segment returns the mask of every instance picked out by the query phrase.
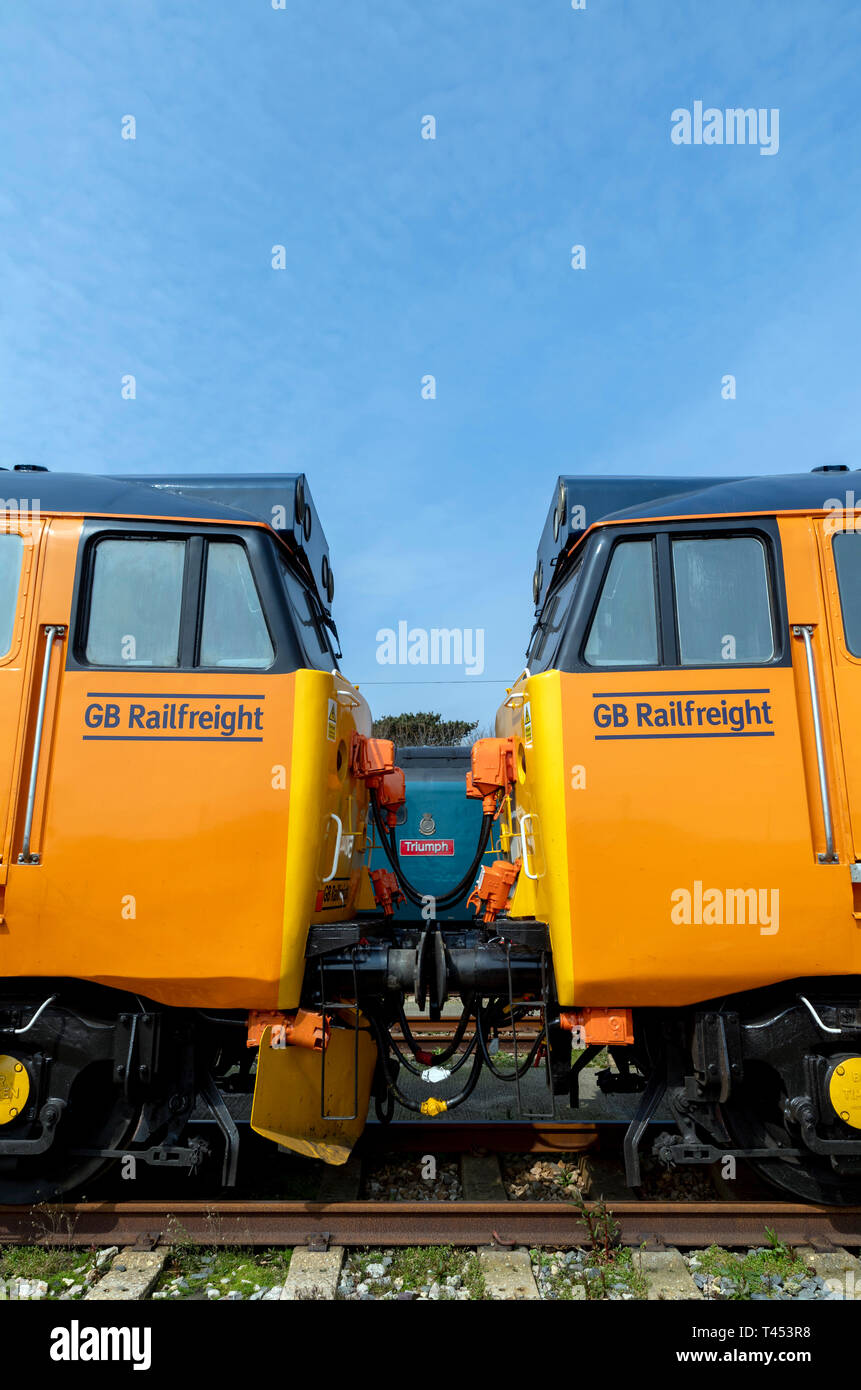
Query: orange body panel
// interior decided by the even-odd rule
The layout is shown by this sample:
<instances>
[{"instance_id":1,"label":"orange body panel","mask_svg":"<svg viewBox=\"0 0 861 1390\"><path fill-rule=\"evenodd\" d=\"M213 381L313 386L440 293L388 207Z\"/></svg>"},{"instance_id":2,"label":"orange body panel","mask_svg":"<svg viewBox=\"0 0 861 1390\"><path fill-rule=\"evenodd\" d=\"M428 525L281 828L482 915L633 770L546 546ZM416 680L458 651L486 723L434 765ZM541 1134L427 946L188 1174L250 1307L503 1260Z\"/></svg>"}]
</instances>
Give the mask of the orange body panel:
<instances>
[{"instance_id":1,"label":"orange body panel","mask_svg":"<svg viewBox=\"0 0 861 1390\"><path fill-rule=\"evenodd\" d=\"M547 672L522 678L497 717L497 734L516 738L518 774L515 795L525 857L511 908L512 917L536 916L549 923L558 991L562 1006L676 1006L807 975L861 973L861 930L853 910L851 804L861 824L861 755L852 736L861 715L860 663L834 643L840 605L822 589L830 560L821 520L796 515L779 518L790 624L812 624L838 864L820 863L825 844L804 644L792 639L792 666L644 671ZM674 737L687 713L691 701L694 736ZM741 708L742 733L723 721L732 707ZM644 733L634 716L639 702L651 711ZM720 890L722 907L716 910L710 889Z\"/></svg>"},{"instance_id":2,"label":"orange body panel","mask_svg":"<svg viewBox=\"0 0 861 1390\"><path fill-rule=\"evenodd\" d=\"M342 677L316 670L288 674L66 670L66 638L52 660L32 843L39 863L17 864L45 623L68 626L81 520L48 518L37 582L31 578L21 600L22 655L0 663L0 710L4 717L10 812L4 841L0 976L69 976L115 985L173 1005L261 1009L297 1007L309 923L349 917L359 888L367 811L367 791L348 774L348 751L354 732L370 733L368 705ZM228 708L236 713L230 737L213 724L217 711Z\"/></svg>"}]
</instances>

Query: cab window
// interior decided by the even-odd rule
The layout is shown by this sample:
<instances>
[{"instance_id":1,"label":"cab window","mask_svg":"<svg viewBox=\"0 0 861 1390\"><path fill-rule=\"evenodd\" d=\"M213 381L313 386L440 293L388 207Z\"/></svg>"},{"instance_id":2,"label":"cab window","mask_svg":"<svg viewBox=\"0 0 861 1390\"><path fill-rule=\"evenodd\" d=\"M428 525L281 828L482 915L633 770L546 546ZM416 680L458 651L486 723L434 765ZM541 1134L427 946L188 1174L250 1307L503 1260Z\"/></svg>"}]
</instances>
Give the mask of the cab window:
<instances>
[{"instance_id":1,"label":"cab window","mask_svg":"<svg viewBox=\"0 0 861 1390\"><path fill-rule=\"evenodd\" d=\"M834 535L833 547L838 583L846 644L849 651L856 656L861 656L861 546L859 533L852 531Z\"/></svg>"},{"instance_id":2,"label":"cab window","mask_svg":"<svg viewBox=\"0 0 861 1390\"><path fill-rule=\"evenodd\" d=\"M283 582L306 658L312 667L329 671L334 667L336 660L321 617L317 611L306 586L283 560L281 568Z\"/></svg>"},{"instance_id":3,"label":"cab window","mask_svg":"<svg viewBox=\"0 0 861 1390\"><path fill-rule=\"evenodd\" d=\"M680 661L681 666L732 664L751 665L770 661L776 654L768 570L764 545L757 536L710 536L672 539L673 574Z\"/></svg>"},{"instance_id":4,"label":"cab window","mask_svg":"<svg viewBox=\"0 0 861 1390\"><path fill-rule=\"evenodd\" d=\"M200 666L264 669L273 663L274 651L245 548L240 542L211 542L207 544L203 615L199 660Z\"/></svg>"},{"instance_id":5,"label":"cab window","mask_svg":"<svg viewBox=\"0 0 861 1390\"><path fill-rule=\"evenodd\" d=\"M86 650L87 662L100 666L177 667L179 663L179 640L186 544L183 540L109 539L101 540L95 549Z\"/></svg>"},{"instance_id":6,"label":"cab window","mask_svg":"<svg viewBox=\"0 0 861 1390\"><path fill-rule=\"evenodd\" d=\"M0 534L0 656L6 656L11 648L14 630L23 557L23 540L21 536L10 534Z\"/></svg>"},{"instance_id":7,"label":"cab window","mask_svg":"<svg viewBox=\"0 0 861 1390\"><path fill-rule=\"evenodd\" d=\"M582 568L582 562L578 562L556 588L549 594L536 626L536 631L527 656L527 664L533 673L547 669L554 657L565 629L575 593L577 589Z\"/></svg>"},{"instance_id":8,"label":"cab window","mask_svg":"<svg viewBox=\"0 0 861 1390\"><path fill-rule=\"evenodd\" d=\"M657 665L659 661L654 548L652 540L618 542L614 548L585 646L584 657L589 665L600 667L632 667Z\"/></svg>"}]
</instances>

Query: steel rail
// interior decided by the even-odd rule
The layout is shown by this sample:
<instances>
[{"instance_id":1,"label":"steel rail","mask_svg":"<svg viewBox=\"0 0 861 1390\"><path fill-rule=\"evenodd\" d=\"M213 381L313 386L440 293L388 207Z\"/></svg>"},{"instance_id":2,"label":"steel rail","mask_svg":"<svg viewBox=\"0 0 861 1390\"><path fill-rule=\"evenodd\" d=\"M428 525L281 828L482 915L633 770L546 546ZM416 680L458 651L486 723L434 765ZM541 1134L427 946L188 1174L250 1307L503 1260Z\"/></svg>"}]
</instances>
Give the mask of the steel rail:
<instances>
[{"instance_id":1,"label":"steel rail","mask_svg":"<svg viewBox=\"0 0 861 1390\"><path fill-rule=\"evenodd\" d=\"M543 1123L526 1124L521 1121L498 1121L485 1124L444 1120L435 1123L431 1132L428 1122L397 1121L387 1125L369 1122L360 1140L360 1151L375 1150L428 1153L467 1152L473 1149L481 1149L496 1153L580 1153L595 1148L599 1138L599 1130L595 1124ZM614 1121L601 1124L601 1132L607 1137L625 1129L627 1121Z\"/></svg>"},{"instance_id":2,"label":"steel rail","mask_svg":"<svg viewBox=\"0 0 861 1390\"><path fill-rule=\"evenodd\" d=\"M456 1246L571 1246L589 1244L581 1213L574 1204L550 1202L361 1202L333 1203L244 1201L183 1201L167 1204L151 1201L85 1203L39 1208L0 1207L0 1244L38 1244L74 1246L192 1243L210 1246L395 1246L445 1244ZM834 1245L861 1246L861 1207L831 1208L801 1204L761 1202L619 1202L611 1208L623 1244L636 1247L765 1245L767 1227L786 1245L808 1244L825 1250ZM595 1203L586 1203L585 1211L596 1211Z\"/></svg>"}]
</instances>

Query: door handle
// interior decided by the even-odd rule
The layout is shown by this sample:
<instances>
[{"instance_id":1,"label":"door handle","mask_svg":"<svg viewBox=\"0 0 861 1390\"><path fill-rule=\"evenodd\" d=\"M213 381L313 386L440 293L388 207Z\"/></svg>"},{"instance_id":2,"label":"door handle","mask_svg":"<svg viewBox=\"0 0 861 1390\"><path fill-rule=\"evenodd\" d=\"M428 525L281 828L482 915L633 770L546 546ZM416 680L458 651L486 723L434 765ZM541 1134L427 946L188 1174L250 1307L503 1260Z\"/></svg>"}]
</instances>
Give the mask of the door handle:
<instances>
[{"instance_id":1,"label":"door handle","mask_svg":"<svg viewBox=\"0 0 861 1390\"><path fill-rule=\"evenodd\" d=\"M32 854L30 849L36 790L43 733L47 694L52 652L56 640L65 636L65 627L58 625L46 625L44 629L46 640L42 671L28 787L26 811L21 850L18 856L18 864L38 864L41 857L37 854Z\"/></svg>"},{"instance_id":2,"label":"door handle","mask_svg":"<svg viewBox=\"0 0 861 1390\"><path fill-rule=\"evenodd\" d=\"M805 649L814 731L814 735L822 813L826 844L825 854L817 856L820 863L835 863L839 861L834 848L834 834L826 765L820 703L812 640L813 624L794 625L792 631L794 636L802 638Z\"/></svg>"}]
</instances>

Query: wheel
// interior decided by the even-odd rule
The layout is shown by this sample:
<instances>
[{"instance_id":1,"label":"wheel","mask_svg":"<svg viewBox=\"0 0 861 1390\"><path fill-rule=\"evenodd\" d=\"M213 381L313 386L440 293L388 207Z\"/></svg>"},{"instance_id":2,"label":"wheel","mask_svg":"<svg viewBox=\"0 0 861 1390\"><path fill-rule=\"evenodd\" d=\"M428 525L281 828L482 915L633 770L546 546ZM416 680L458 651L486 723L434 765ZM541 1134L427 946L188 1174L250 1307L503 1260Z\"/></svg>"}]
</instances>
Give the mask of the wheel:
<instances>
[{"instance_id":1,"label":"wheel","mask_svg":"<svg viewBox=\"0 0 861 1390\"><path fill-rule=\"evenodd\" d=\"M58 1201L95 1179L112 1166L114 1159L75 1153L87 1149L122 1149L130 1143L140 1120L140 1107L127 1100L120 1089L112 1084L112 1066L105 1062L96 1062L80 1071L71 1085L67 1105L58 1124L51 1147L42 1155L0 1156L0 1203L16 1205ZM0 1139L27 1139L39 1137L40 1127L35 1118L29 1125L0 1127Z\"/></svg>"},{"instance_id":2,"label":"wheel","mask_svg":"<svg viewBox=\"0 0 861 1390\"><path fill-rule=\"evenodd\" d=\"M24 994L0 1000L0 1204L29 1204L56 1201L97 1177L115 1161L92 1150L122 1150L130 1143L139 1124L142 1101L127 1097L115 1066L118 1017L112 1010L92 1009L77 998ZM43 1122L47 1114L54 1116L49 1145L43 1152L14 1152L14 1146L38 1143L44 1136Z\"/></svg>"},{"instance_id":3,"label":"wheel","mask_svg":"<svg viewBox=\"0 0 861 1390\"><path fill-rule=\"evenodd\" d=\"M733 1091L730 1102L721 1107L722 1117L735 1147L764 1148L801 1148L805 1152L803 1158L748 1159L749 1166L769 1185L796 1199L826 1205L861 1205L861 1172L856 1176L835 1171L828 1159L806 1151L799 1135L787 1128L784 1118L784 1104L787 1098L779 1072L761 1062L746 1066L744 1083Z\"/></svg>"}]
</instances>

